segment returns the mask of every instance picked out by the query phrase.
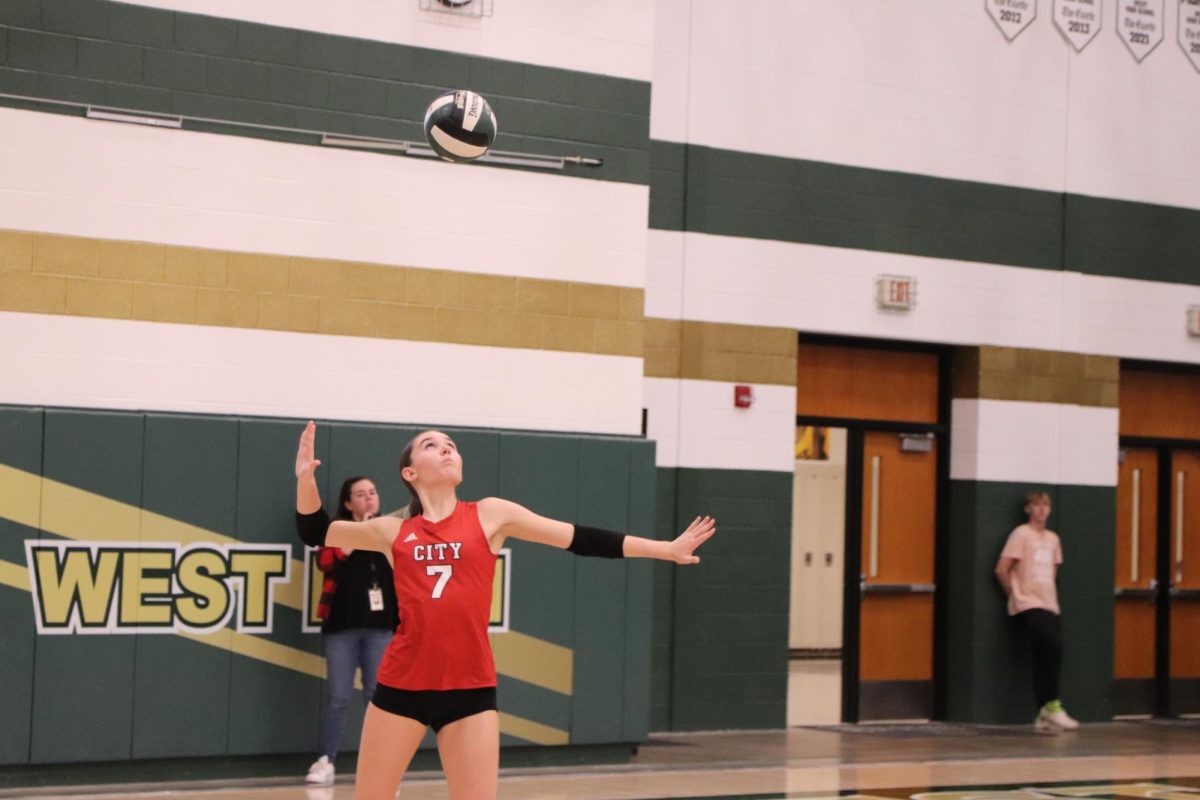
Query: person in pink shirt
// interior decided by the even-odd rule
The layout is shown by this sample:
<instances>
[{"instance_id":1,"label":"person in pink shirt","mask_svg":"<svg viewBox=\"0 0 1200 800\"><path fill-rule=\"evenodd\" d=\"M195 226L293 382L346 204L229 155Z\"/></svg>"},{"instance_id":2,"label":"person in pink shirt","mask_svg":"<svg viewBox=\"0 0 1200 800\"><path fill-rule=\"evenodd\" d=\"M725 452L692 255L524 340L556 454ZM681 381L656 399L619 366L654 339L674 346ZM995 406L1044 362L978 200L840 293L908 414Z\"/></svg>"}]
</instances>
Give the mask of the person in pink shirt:
<instances>
[{"instance_id":1,"label":"person in pink shirt","mask_svg":"<svg viewBox=\"0 0 1200 800\"><path fill-rule=\"evenodd\" d=\"M1029 521L1015 528L1008 537L995 569L996 576L1007 596L1007 613L1019 622L1031 638L1033 653L1033 685L1038 712L1033 725L1038 732L1055 733L1078 729L1078 722L1069 716L1063 708L1059 695L1062 649L1061 619L1056 587L1057 567L1063 560L1059 536L1045 526L1051 512L1051 497L1046 491L1032 491L1027 495L1024 509Z\"/></svg>"}]
</instances>

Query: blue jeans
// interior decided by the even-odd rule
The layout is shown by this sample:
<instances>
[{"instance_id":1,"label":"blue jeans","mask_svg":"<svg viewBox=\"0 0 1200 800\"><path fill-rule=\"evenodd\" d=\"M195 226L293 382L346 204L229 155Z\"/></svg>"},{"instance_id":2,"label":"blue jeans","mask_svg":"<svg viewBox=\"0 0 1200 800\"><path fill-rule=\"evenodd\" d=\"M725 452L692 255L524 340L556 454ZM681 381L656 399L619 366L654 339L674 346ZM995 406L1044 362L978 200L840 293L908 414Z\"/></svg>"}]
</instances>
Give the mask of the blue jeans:
<instances>
[{"instance_id":1,"label":"blue jeans","mask_svg":"<svg viewBox=\"0 0 1200 800\"><path fill-rule=\"evenodd\" d=\"M345 725L345 715L354 691L354 678L356 669L362 669L362 693L364 705L370 702L375 689L378 666L392 637L392 631L384 629L355 628L322 635L326 665L326 678L319 727L319 751L332 761L336 759Z\"/></svg>"}]
</instances>

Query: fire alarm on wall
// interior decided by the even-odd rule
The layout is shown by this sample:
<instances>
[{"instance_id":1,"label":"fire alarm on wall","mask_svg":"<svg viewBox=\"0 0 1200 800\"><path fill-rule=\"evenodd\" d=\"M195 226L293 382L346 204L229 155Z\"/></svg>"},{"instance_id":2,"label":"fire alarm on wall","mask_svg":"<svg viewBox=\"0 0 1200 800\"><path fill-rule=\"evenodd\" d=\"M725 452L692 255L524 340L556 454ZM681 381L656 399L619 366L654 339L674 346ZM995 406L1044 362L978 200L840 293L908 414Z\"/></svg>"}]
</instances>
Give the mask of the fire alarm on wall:
<instances>
[{"instance_id":1,"label":"fire alarm on wall","mask_svg":"<svg viewBox=\"0 0 1200 800\"><path fill-rule=\"evenodd\" d=\"M750 408L754 402L753 386L743 385L736 385L734 388L734 403L736 408Z\"/></svg>"}]
</instances>

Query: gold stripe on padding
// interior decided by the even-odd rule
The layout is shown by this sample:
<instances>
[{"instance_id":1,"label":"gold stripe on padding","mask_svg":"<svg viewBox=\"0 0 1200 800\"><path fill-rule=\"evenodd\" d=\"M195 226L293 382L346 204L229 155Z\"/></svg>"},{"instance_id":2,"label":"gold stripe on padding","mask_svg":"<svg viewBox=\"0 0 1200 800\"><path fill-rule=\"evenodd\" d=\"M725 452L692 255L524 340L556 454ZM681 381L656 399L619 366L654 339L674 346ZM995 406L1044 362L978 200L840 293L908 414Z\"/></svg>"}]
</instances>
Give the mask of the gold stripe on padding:
<instances>
[{"instance_id":1,"label":"gold stripe on padding","mask_svg":"<svg viewBox=\"0 0 1200 800\"><path fill-rule=\"evenodd\" d=\"M41 488L42 482L41 476L0 464L0 515L18 524L34 529L40 529Z\"/></svg>"},{"instance_id":2,"label":"gold stripe on padding","mask_svg":"<svg viewBox=\"0 0 1200 800\"><path fill-rule=\"evenodd\" d=\"M499 713L500 732L511 736L542 745L569 745L569 735L567 731L542 724L504 712Z\"/></svg>"},{"instance_id":3,"label":"gold stripe on padding","mask_svg":"<svg viewBox=\"0 0 1200 800\"><path fill-rule=\"evenodd\" d=\"M0 584L7 585L25 591L31 591L31 587L27 569L21 565L10 562L0 561Z\"/></svg>"},{"instance_id":4,"label":"gold stripe on padding","mask_svg":"<svg viewBox=\"0 0 1200 800\"><path fill-rule=\"evenodd\" d=\"M136 532L148 530L147 541L163 542L241 544L235 539L0 463L0 517L68 539L135 543L144 539ZM571 695L573 676L573 650L515 631L490 635L498 671L502 674L562 694ZM290 583L276 584L273 593L274 603L302 611L304 565L300 560L292 560ZM14 570L0 570L0 581L30 591L25 568L13 564ZM275 648L282 647L258 638L235 634ZM180 633L198 641L205 641L203 636ZM28 501L30 497L43 500L40 504ZM24 581L20 584L11 583L6 578ZM282 653L274 649L262 652Z\"/></svg>"},{"instance_id":5,"label":"gold stripe on padding","mask_svg":"<svg viewBox=\"0 0 1200 800\"><path fill-rule=\"evenodd\" d=\"M498 671L507 676L562 694L571 695L573 682L573 653L571 649L514 631L491 634L490 639Z\"/></svg>"},{"instance_id":6,"label":"gold stripe on padding","mask_svg":"<svg viewBox=\"0 0 1200 800\"><path fill-rule=\"evenodd\" d=\"M139 509L141 512L143 539L150 541L166 541L185 543L210 543L239 544L239 540L153 512ZM275 602L289 608L303 610L304 561L292 558L290 567L291 573L288 583L274 585L273 594Z\"/></svg>"},{"instance_id":7,"label":"gold stripe on padding","mask_svg":"<svg viewBox=\"0 0 1200 800\"><path fill-rule=\"evenodd\" d=\"M325 679L325 662L322 656L227 628L214 632L201 634L179 630L175 635L188 640L320 679ZM500 729L502 733L538 744L549 745L564 745L569 743L569 732L511 714L502 712L500 716ZM562 670L563 650L566 654L565 665L568 695L571 670L571 651L519 633L509 632L491 637L494 643L503 637L510 640L505 652L509 655L520 652L533 657L547 657ZM0 584L7 585L26 591L31 591L27 570L18 564L0 560ZM511 676L534 683L528 670L517 664L516 674ZM355 689L361 689L361 676L355 675ZM561 679L558 684L544 687L561 692ZM501 674L509 674L506 670L500 669Z\"/></svg>"},{"instance_id":8,"label":"gold stripe on padding","mask_svg":"<svg viewBox=\"0 0 1200 800\"><path fill-rule=\"evenodd\" d=\"M176 632L178 636L203 644L226 650L256 660L323 679L325 675L325 663L322 656L272 642L256 636L245 634L226 628L212 633L200 634L184 631Z\"/></svg>"},{"instance_id":9,"label":"gold stripe on padding","mask_svg":"<svg viewBox=\"0 0 1200 800\"><path fill-rule=\"evenodd\" d=\"M120 542L154 541L158 542L240 544L236 539L65 484L5 465L0 465L0 517L68 539ZM302 606L304 563L294 558L291 563L292 579L288 584L276 584L273 594L276 603L299 610ZM27 498L41 499L36 505Z\"/></svg>"}]
</instances>

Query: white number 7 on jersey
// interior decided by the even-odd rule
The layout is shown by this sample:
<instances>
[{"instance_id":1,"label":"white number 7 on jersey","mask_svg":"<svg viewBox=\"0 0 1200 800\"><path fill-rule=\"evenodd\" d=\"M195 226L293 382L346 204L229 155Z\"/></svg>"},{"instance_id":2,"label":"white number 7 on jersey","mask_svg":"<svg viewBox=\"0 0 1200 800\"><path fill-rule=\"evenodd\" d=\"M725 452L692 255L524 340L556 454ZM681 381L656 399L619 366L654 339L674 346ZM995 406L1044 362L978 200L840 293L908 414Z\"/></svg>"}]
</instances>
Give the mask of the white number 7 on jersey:
<instances>
[{"instance_id":1,"label":"white number 7 on jersey","mask_svg":"<svg viewBox=\"0 0 1200 800\"><path fill-rule=\"evenodd\" d=\"M430 576L437 575L438 579L434 587L431 595L433 599L440 599L443 593L444 589L452 574L452 565L428 565L425 572Z\"/></svg>"}]
</instances>

